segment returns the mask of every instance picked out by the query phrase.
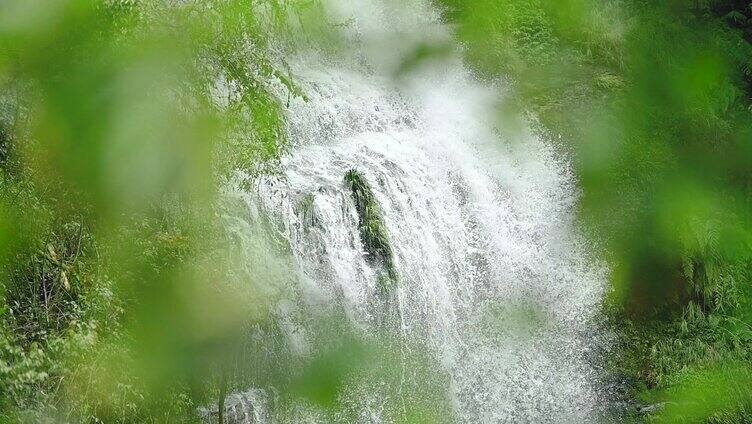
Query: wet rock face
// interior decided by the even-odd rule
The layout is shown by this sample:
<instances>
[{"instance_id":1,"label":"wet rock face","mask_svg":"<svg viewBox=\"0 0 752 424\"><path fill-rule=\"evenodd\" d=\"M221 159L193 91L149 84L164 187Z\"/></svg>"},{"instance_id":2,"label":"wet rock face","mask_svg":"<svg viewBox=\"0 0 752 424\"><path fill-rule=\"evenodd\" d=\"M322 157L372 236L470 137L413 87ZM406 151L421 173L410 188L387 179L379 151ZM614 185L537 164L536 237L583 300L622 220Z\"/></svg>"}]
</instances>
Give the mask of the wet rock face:
<instances>
[{"instance_id":1,"label":"wet rock face","mask_svg":"<svg viewBox=\"0 0 752 424\"><path fill-rule=\"evenodd\" d=\"M225 399L225 404L223 424L262 424L268 422L266 415L262 393L255 390L246 392L231 394ZM210 407L200 409L199 414L203 422L207 424L218 424L220 415L216 404Z\"/></svg>"}]
</instances>

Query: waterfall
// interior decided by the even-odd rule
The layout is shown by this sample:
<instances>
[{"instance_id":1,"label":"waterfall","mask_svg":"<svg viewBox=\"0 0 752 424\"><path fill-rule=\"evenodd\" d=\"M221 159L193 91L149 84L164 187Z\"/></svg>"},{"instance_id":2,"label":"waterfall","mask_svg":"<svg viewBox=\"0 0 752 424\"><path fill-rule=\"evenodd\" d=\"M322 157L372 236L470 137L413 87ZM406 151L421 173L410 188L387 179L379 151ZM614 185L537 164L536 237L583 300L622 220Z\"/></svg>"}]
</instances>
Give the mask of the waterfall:
<instances>
[{"instance_id":1,"label":"waterfall","mask_svg":"<svg viewBox=\"0 0 752 424\"><path fill-rule=\"evenodd\" d=\"M477 81L454 52L432 58L404 75L396 72L404 58L422 43L449 43L449 31L430 8L420 4L399 5L388 2L344 0L328 4L333 17L347 23L344 32L352 44L335 59L314 50L288 59L295 80L308 98L291 100L286 110L291 148L282 158L279 173L252 178L252 183L228 189L228 195L244 205L233 217L233 232L250 245L258 235L254 228L264 227L289 250L289 280L298 299L279 298L275 309L290 339L290 349L303 354L311 346L295 315L304 304L306 311L342 307L353 328L365 334L381 328L388 318L391 330L407 340L420 341L447 377L446 393L458 423L578 423L598 421L604 395L600 378L598 353L605 341L599 323L599 310L605 290L606 269L590 254L590 246L577 231L574 215L578 192L567 158L556 145L526 128L508 132L499 113L498 94L504 87ZM368 183L380 210L398 278L388 303L378 288L383 265L370 260L359 231L359 218L350 188L343 181L348 170L356 170ZM367 399L363 401L362 422L389 422ZM318 422L315 413L294 420ZM273 266L256 258L253 265ZM393 311L385 318L385 302Z\"/></svg>"}]
</instances>

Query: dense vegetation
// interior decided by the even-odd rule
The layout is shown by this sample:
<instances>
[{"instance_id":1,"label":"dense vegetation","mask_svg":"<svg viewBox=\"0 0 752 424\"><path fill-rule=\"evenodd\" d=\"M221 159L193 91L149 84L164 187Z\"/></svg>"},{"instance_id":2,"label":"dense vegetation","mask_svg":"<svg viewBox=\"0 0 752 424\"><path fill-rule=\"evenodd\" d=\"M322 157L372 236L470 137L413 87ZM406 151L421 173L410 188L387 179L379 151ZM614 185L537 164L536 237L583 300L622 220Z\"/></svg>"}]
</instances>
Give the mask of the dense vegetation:
<instances>
[{"instance_id":1,"label":"dense vegetation","mask_svg":"<svg viewBox=\"0 0 752 424\"><path fill-rule=\"evenodd\" d=\"M169 6L167 1L4 1L0 8L0 272L0 421L167 422L196 419L196 404L226 391L227 382L217 364L226 362L227 342L235 339L249 316L263 321L264 313L255 302L240 303L249 294L232 292L231 281L244 272L228 262L226 251L229 241L217 217L216 186L237 167L254 172L258 166L272 163L284 146L280 104L269 92L274 82L294 96L301 95L288 78L272 64L266 52L268 37L281 27L288 5L276 2L260 5L243 1L186 2L182 7ZM225 282L207 286L206 281Z\"/></svg>"},{"instance_id":2,"label":"dense vegetation","mask_svg":"<svg viewBox=\"0 0 752 424\"><path fill-rule=\"evenodd\" d=\"M572 151L583 192L581 220L595 240L605 240L614 288L608 307L614 325L623 338L614 361L615 372L630 379L633 391L647 402L672 401L654 420L667 421L749 422L752 397L749 384L752 343L752 142L752 6L746 1L707 1L571 0L551 2L533 0L443 1L447 19L458 24L457 37L464 43L466 56L482 78L509 77L513 88L502 114L531 113L538 119L540 130Z\"/></svg>"}]
</instances>

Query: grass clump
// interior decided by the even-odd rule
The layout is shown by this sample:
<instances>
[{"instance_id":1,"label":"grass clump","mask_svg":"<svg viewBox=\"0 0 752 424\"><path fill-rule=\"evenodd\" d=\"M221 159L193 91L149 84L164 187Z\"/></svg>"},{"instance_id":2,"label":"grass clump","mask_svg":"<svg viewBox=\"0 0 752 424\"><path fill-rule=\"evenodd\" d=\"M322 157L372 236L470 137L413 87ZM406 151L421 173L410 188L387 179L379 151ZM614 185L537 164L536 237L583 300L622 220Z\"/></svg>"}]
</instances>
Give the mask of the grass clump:
<instances>
[{"instance_id":1,"label":"grass clump","mask_svg":"<svg viewBox=\"0 0 752 424\"><path fill-rule=\"evenodd\" d=\"M368 182L362 174L356 170L352 169L346 173L344 180L352 193L359 219L359 228L361 239L370 262L380 264L386 272L379 277L378 282L382 292L389 293L397 283L398 277L394 263L392 251L387 230L383 222L382 212Z\"/></svg>"}]
</instances>

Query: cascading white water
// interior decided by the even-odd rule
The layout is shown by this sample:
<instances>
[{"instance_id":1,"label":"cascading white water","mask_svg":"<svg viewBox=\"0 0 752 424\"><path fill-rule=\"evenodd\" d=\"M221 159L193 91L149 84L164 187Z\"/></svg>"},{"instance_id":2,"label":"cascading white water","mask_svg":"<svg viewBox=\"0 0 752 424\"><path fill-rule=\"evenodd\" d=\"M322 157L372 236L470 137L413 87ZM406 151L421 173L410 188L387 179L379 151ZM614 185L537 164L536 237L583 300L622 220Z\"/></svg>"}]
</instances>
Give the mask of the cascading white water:
<instances>
[{"instance_id":1,"label":"cascading white water","mask_svg":"<svg viewBox=\"0 0 752 424\"><path fill-rule=\"evenodd\" d=\"M597 421L602 400L597 363L592 352L601 346L598 312L604 289L605 269L589 257L587 244L578 236L572 216L578 194L565 158L541 138L529 132L512 138L500 134L493 91L474 79L455 56L439 58L394 82L393 73L406 53L425 41L446 40L449 36L429 8L418 5L396 6L381 2L344 0L330 5L341 20L350 22L351 57L335 61L312 52L290 61L295 79L310 99L292 101L287 110L292 150L283 157L280 175L265 176L254 182L254 189L234 192L248 206L248 213L237 217L238 222L272 221L282 241L291 247L298 293L309 309L343 306L354 327L366 333L375 329L382 318L377 278L380 270L367 260L358 227L358 217L351 192L343 180L347 171L354 168L367 179L381 208L399 276L396 292L398 325L394 326L407 340L421 340L449 377L447 392L458 421L468 423L527 422L576 423ZM294 303L283 299L277 309L288 328L292 350L307 351L306 334L287 318ZM250 224L233 226L240 237L253 238ZM365 422L385 420L375 412Z\"/></svg>"}]
</instances>

